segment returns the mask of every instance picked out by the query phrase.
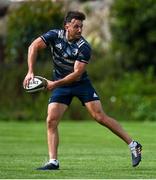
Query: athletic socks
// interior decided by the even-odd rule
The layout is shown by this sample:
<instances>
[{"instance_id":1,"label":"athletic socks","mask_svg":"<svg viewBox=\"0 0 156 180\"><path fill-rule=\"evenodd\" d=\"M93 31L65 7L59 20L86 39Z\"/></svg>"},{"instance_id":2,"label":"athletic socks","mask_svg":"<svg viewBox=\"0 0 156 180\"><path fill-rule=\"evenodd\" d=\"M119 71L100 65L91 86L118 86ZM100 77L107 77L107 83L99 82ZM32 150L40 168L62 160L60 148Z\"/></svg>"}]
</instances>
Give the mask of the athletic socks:
<instances>
[{"instance_id":1,"label":"athletic socks","mask_svg":"<svg viewBox=\"0 0 156 180\"><path fill-rule=\"evenodd\" d=\"M58 166L59 162L59 161L55 159L51 159L50 158L49 163L55 164L54 165Z\"/></svg>"},{"instance_id":2,"label":"athletic socks","mask_svg":"<svg viewBox=\"0 0 156 180\"><path fill-rule=\"evenodd\" d=\"M130 149L132 149L136 147L137 146L137 142L135 142L134 140L128 145Z\"/></svg>"}]
</instances>

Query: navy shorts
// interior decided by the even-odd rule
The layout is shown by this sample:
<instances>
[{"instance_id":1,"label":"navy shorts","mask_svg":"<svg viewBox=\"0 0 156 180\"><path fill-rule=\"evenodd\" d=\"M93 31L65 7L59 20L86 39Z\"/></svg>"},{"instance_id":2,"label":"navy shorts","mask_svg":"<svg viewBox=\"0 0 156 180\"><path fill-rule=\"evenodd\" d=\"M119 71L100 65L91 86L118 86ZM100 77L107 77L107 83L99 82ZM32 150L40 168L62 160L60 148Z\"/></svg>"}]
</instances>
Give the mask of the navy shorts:
<instances>
[{"instance_id":1,"label":"navy shorts","mask_svg":"<svg viewBox=\"0 0 156 180\"><path fill-rule=\"evenodd\" d=\"M81 102L83 105L88 102L92 101L99 100L99 98L95 90L89 80L85 80L85 81L75 83L75 84L63 86L57 88L52 91L52 94L49 100L49 104L53 102L64 103L62 104L70 105L71 101L72 101L73 97L77 97Z\"/></svg>"}]
</instances>

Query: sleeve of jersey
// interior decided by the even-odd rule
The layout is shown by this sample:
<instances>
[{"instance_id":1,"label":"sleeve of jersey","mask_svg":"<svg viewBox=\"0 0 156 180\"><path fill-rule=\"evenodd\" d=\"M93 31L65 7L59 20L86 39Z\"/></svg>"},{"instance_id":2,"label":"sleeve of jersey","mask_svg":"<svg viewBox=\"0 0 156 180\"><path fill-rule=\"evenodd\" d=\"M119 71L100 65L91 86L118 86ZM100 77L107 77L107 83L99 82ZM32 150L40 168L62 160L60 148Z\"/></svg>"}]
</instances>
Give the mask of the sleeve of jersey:
<instances>
[{"instance_id":1,"label":"sleeve of jersey","mask_svg":"<svg viewBox=\"0 0 156 180\"><path fill-rule=\"evenodd\" d=\"M86 46L85 44L81 46L80 49L80 50L77 60L84 63L88 64L91 56L91 49L87 44Z\"/></svg>"},{"instance_id":2,"label":"sleeve of jersey","mask_svg":"<svg viewBox=\"0 0 156 180\"><path fill-rule=\"evenodd\" d=\"M53 45L55 40L58 36L58 34L56 30L51 30L46 33L40 36L47 46L52 45Z\"/></svg>"}]
</instances>

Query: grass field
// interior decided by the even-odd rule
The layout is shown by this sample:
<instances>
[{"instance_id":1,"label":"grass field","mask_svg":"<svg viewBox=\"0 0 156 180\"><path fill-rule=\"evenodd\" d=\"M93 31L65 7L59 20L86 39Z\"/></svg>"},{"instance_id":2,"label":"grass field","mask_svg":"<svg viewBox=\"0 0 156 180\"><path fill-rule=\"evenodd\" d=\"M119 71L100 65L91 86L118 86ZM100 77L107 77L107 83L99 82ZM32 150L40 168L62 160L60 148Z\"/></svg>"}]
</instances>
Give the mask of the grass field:
<instances>
[{"instance_id":1,"label":"grass field","mask_svg":"<svg viewBox=\"0 0 156 180\"><path fill-rule=\"evenodd\" d=\"M35 168L45 163L47 159L46 128L45 123L41 122L0 122L0 178L3 179L49 179L122 179L149 179L156 178L156 135L156 123L149 122L141 123L121 123L130 134L141 142L143 146L143 157L142 162L139 167L135 168L131 167L130 153L125 143L124 143L117 137L113 135L110 131L96 123L91 121L81 122L61 122L60 124L60 136L59 157L61 168L57 171L48 171L44 172L35 170Z\"/></svg>"}]
</instances>

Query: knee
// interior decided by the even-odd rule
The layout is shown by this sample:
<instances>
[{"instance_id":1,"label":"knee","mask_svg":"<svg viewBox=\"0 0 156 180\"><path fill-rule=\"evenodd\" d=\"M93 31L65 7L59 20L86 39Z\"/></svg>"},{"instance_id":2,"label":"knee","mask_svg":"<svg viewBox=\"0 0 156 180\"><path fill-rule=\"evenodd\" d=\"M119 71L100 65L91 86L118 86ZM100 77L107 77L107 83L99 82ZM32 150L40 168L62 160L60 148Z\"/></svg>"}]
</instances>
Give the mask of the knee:
<instances>
[{"instance_id":1,"label":"knee","mask_svg":"<svg viewBox=\"0 0 156 180\"><path fill-rule=\"evenodd\" d=\"M107 117L104 113L100 112L97 112L92 115L95 120L99 123L103 125L105 125L107 122Z\"/></svg>"},{"instance_id":2,"label":"knee","mask_svg":"<svg viewBox=\"0 0 156 180\"><path fill-rule=\"evenodd\" d=\"M47 128L49 129L53 129L53 130L57 128L58 122L58 121L57 117L50 115L48 115L47 118Z\"/></svg>"},{"instance_id":3,"label":"knee","mask_svg":"<svg viewBox=\"0 0 156 180\"><path fill-rule=\"evenodd\" d=\"M103 118L102 113L100 112L94 112L92 115L92 116L96 121L101 122Z\"/></svg>"}]
</instances>

